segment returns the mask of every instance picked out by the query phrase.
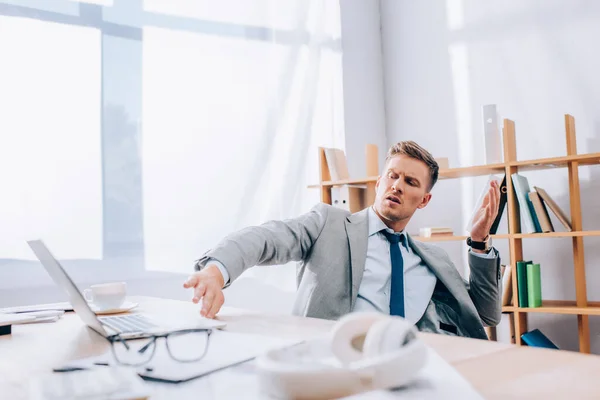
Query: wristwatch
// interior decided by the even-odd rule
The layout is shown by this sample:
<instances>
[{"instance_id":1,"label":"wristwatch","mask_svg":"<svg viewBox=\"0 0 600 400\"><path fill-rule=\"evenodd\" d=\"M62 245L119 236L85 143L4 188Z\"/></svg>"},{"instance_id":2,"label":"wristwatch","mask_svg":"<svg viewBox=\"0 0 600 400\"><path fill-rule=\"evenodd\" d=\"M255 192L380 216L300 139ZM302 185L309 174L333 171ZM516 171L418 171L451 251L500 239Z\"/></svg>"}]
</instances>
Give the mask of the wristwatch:
<instances>
[{"instance_id":1,"label":"wristwatch","mask_svg":"<svg viewBox=\"0 0 600 400\"><path fill-rule=\"evenodd\" d=\"M466 241L467 245L476 250L488 251L491 249L492 245L492 241L489 235L487 235L485 239L481 242L472 240L469 236Z\"/></svg>"}]
</instances>

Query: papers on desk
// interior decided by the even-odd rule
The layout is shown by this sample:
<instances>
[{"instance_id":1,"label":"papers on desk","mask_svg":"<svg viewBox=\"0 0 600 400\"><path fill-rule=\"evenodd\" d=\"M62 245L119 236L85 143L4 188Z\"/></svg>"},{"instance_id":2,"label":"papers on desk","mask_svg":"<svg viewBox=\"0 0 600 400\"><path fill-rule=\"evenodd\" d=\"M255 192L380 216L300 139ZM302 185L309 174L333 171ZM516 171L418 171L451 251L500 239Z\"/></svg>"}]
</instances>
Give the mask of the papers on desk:
<instances>
[{"instance_id":1,"label":"papers on desk","mask_svg":"<svg viewBox=\"0 0 600 400\"><path fill-rule=\"evenodd\" d=\"M35 317L26 315L16 314L0 314L0 326L5 326L22 323L30 321L34 321Z\"/></svg>"},{"instance_id":2,"label":"papers on desk","mask_svg":"<svg viewBox=\"0 0 600 400\"><path fill-rule=\"evenodd\" d=\"M293 345L301 341L261 335L237 333L218 330L215 330L211 336L207 354L198 362L183 363L172 359L168 353L164 339L160 339L156 344L155 354L151 361L140 367L135 368L137 373L144 379L174 383L179 383L202 377L214 372L251 360L271 349ZM72 362L65 366L59 366L63 368L79 367L84 368L93 368L95 364L102 363L112 365L116 364L110 348L106 353L102 355Z\"/></svg>"},{"instance_id":3,"label":"papers on desk","mask_svg":"<svg viewBox=\"0 0 600 400\"><path fill-rule=\"evenodd\" d=\"M13 321L12 323L13 325L18 324L37 323L44 322L54 322L61 318L65 311L57 310L49 310L47 311L34 311L30 312L10 313L0 314L0 322L4 320Z\"/></svg>"},{"instance_id":4,"label":"papers on desk","mask_svg":"<svg viewBox=\"0 0 600 400\"><path fill-rule=\"evenodd\" d=\"M23 313L28 312L47 311L51 310L64 311L73 311L72 305L68 302L61 302L59 303L55 303L41 304L21 306L9 307L0 309L0 313Z\"/></svg>"},{"instance_id":5,"label":"papers on desk","mask_svg":"<svg viewBox=\"0 0 600 400\"><path fill-rule=\"evenodd\" d=\"M63 400L84 399L93 400L97 399L112 400L147 399L150 395L150 389L135 372L127 369L115 367L109 368L105 367L88 370L65 373L49 373L38 376L30 381L29 396L30 400Z\"/></svg>"}]
</instances>

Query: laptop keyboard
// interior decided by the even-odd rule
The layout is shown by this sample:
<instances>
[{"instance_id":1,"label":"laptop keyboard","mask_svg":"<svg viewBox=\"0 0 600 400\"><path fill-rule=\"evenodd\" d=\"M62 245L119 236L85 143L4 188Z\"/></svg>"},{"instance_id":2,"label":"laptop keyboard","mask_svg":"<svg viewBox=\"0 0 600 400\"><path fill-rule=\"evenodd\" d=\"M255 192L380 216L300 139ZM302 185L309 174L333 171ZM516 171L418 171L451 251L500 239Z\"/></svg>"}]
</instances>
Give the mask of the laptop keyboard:
<instances>
[{"instance_id":1,"label":"laptop keyboard","mask_svg":"<svg viewBox=\"0 0 600 400\"><path fill-rule=\"evenodd\" d=\"M140 314L130 314L123 316L119 316L103 317L99 320L105 325L119 333L147 332L159 327Z\"/></svg>"}]
</instances>

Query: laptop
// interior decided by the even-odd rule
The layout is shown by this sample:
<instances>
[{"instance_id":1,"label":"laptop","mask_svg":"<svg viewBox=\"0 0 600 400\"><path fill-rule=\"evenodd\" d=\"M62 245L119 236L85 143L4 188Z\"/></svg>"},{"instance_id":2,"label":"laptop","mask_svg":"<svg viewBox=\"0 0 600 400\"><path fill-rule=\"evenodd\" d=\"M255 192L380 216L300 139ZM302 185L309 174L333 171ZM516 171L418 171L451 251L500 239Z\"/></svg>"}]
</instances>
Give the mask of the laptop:
<instances>
[{"instance_id":1,"label":"laptop","mask_svg":"<svg viewBox=\"0 0 600 400\"><path fill-rule=\"evenodd\" d=\"M41 239L27 242L43 266L57 285L66 291L73 309L87 326L102 336L107 337L117 334L124 338L141 338L178 329L191 328L220 328L226 326L224 322L205 318L201 323L190 324L186 326L163 323L142 313L136 313L123 315L98 317L87 302L84 297L60 263L51 253Z\"/></svg>"}]
</instances>

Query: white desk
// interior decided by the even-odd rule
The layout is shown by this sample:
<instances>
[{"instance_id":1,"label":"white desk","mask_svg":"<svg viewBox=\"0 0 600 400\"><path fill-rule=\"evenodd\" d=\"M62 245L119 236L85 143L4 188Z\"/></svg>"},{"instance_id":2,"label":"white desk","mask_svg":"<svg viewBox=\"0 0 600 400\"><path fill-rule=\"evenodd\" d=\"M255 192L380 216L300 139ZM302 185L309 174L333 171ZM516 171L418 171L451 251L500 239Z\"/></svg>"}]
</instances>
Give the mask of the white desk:
<instances>
[{"instance_id":1,"label":"white desk","mask_svg":"<svg viewBox=\"0 0 600 400\"><path fill-rule=\"evenodd\" d=\"M569 352L527 348L493 342L421 333L421 338L451 364L486 398L598 398L600 394L600 357ZM18 325L13 327L13 335L0 337L0 393L2 399L25 399L27 395L27 379L33 374L46 372L59 365L80 358L104 353L109 345L107 341L87 328L75 314L68 313L57 323ZM251 364L244 364L183 384L152 384L153 394L152 399L197 398L247 398L247 389L255 379ZM269 335L294 339L306 339L327 333L333 325L333 321L287 316L269 315L232 309L223 309L218 317L228 322L226 330ZM193 318L198 314L198 306L188 302L149 298L137 298L141 310L158 314L175 312Z\"/></svg>"}]
</instances>

